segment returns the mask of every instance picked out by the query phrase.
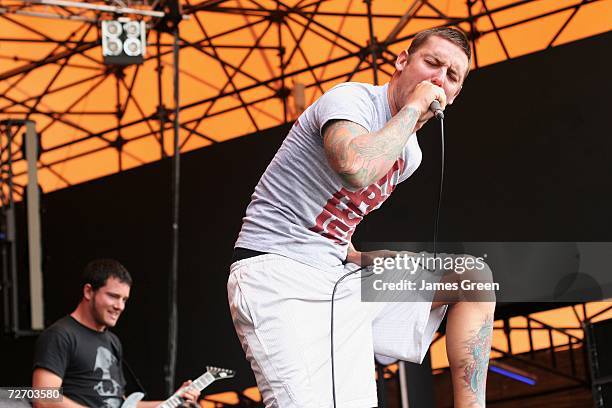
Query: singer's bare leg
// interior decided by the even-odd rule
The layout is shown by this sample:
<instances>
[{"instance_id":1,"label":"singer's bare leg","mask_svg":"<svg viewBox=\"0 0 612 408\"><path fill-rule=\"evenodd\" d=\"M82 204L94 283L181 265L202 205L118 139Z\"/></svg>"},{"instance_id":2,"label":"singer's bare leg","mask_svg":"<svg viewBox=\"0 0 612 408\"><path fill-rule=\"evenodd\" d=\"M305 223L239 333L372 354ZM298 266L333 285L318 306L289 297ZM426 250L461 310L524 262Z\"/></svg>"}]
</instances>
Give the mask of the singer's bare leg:
<instances>
[{"instance_id":1,"label":"singer's bare leg","mask_svg":"<svg viewBox=\"0 0 612 408\"><path fill-rule=\"evenodd\" d=\"M494 303L459 302L450 306L448 314L446 333L446 348L451 370L455 408L474 407L486 407L486 382L492 336Z\"/></svg>"},{"instance_id":2,"label":"singer's bare leg","mask_svg":"<svg viewBox=\"0 0 612 408\"><path fill-rule=\"evenodd\" d=\"M455 408L486 407L486 383L493 327L493 319L495 307L495 293L490 291L468 292L459 290L455 295L454 301L439 302L438 293L432 306L434 308L444 303L450 303L446 328L446 348L451 371ZM491 270L487 267L482 270L471 270L462 275L452 274L442 279L454 282L458 282L463 279L468 279L473 281L492 282Z\"/></svg>"}]
</instances>

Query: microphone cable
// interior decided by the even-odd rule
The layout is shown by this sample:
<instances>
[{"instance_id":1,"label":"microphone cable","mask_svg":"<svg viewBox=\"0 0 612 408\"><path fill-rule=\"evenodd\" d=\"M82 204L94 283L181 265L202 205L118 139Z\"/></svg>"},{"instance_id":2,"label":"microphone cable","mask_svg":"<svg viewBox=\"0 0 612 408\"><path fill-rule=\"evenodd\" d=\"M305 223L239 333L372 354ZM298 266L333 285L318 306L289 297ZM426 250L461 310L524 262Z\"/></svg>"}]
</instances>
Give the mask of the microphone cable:
<instances>
[{"instance_id":1,"label":"microphone cable","mask_svg":"<svg viewBox=\"0 0 612 408\"><path fill-rule=\"evenodd\" d=\"M443 113L439 118L440 123L441 141L441 166L440 175L439 192L437 204L434 221L433 247L434 259L434 267L435 265L435 261L437 257L437 242L439 222L439 218L440 214L443 191L444 176L445 170L445 147L444 124L444 118Z\"/></svg>"},{"instance_id":2,"label":"microphone cable","mask_svg":"<svg viewBox=\"0 0 612 408\"><path fill-rule=\"evenodd\" d=\"M444 115L440 109L440 113L435 116L440 121L441 141L441 170L440 177L439 192L435 214L434 223L433 247L434 257L434 266L437 255L437 242L440 212L443 192L443 188L445 167L445 147L444 124ZM334 347L334 304L335 294L338 286L345 278L366 268L368 266L361 266L361 267L353 271L348 272L338 279L335 284L332 292L331 301L330 336L331 356L332 393L333 401L333 407L336 408L336 397L335 374Z\"/></svg>"}]
</instances>

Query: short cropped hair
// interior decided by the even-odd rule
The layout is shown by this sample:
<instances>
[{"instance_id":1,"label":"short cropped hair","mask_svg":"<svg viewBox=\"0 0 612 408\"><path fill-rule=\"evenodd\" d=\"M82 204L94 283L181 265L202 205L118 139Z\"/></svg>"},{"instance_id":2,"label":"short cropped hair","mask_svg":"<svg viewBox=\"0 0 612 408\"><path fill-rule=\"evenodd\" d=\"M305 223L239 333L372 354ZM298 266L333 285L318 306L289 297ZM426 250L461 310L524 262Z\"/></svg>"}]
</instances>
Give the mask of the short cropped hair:
<instances>
[{"instance_id":1,"label":"short cropped hair","mask_svg":"<svg viewBox=\"0 0 612 408\"><path fill-rule=\"evenodd\" d=\"M108 278L115 278L122 282L131 286L133 281L131 276L125 267L117 261L112 259L97 259L88 263L85 267L82 276L82 285L90 284L94 290L97 290L105 285Z\"/></svg>"},{"instance_id":2,"label":"short cropped hair","mask_svg":"<svg viewBox=\"0 0 612 408\"><path fill-rule=\"evenodd\" d=\"M451 27L436 27L419 32L414 38L408 50L409 55L417 51L427 40L430 36L435 36L443 38L457 45L465 54L468 58L468 71L471 64L471 49L468 38L466 36L462 31Z\"/></svg>"}]
</instances>

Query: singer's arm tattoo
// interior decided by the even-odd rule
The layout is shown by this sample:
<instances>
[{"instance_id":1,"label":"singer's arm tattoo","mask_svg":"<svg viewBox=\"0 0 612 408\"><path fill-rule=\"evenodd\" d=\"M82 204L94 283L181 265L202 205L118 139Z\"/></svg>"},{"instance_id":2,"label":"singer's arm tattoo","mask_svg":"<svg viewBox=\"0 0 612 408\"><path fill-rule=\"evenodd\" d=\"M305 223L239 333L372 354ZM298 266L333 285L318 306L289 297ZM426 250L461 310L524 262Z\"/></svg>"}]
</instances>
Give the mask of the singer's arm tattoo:
<instances>
[{"instance_id":1,"label":"singer's arm tattoo","mask_svg":"<svg viewBox=\"0 0 612 408\"><path fill-rule=\"evenodd\" d=\"M366 129L356 123L345 120L337 120L329 122L323 130L325 151L331 166L340 176L346 186L353 188L363 188L384 176L391 168L401 153L408 139L413 132L419 116L419 112L413 108L406 106L387 123L383 128L376 132L368 133Z\"/></svg>"},{"instance_id":2,"label":"singer's arm tattoo","mask_svg":"<svg viewBox=\"0 0 612 408\"><path fill-rule=\"evenodd\" d=\"M472 406L480 407L484 407L486 402L486 379L491 345L491 341L493 326L493 316L489 315L485 319L484 323L472 337L466 341L465 346L470 356L464 360L463 369L464 374L463 381L469 392L473 397Z\"/></svg>"}]
</instances>

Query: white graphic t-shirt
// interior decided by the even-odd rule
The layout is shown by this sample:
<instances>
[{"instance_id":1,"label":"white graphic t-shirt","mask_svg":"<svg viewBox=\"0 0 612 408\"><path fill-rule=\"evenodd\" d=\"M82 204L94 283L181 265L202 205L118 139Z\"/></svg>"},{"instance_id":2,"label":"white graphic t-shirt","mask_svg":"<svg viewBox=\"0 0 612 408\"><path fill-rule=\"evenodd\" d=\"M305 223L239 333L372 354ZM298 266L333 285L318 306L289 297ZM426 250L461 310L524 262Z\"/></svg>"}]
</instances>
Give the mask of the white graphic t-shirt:
<instances>
[{"instance_id":1,"label":"white graphic t-shirt","mask_svg":"<svg viewBox=\"0 0 612 408\"><path fill-rule=\"evenodd\" d=\"M410 137L401 155L386 175L379 180L363 189L351 191L344 187L340 178L330 166L325 154L321 132L325 124L331 120L349 120L362 126L371 133L380 129L392 118L387 97L388 84L381 86L359 83L343 83L326 92L299 117L257 185L243 220L243 225L235 246L263 252L278 254L318 268L326 268L340 265L344 261L352 234L365 215L381 206L398 184L408 178L419 166L422 156L415 133Z\"/></svg>"}]
</instances>

